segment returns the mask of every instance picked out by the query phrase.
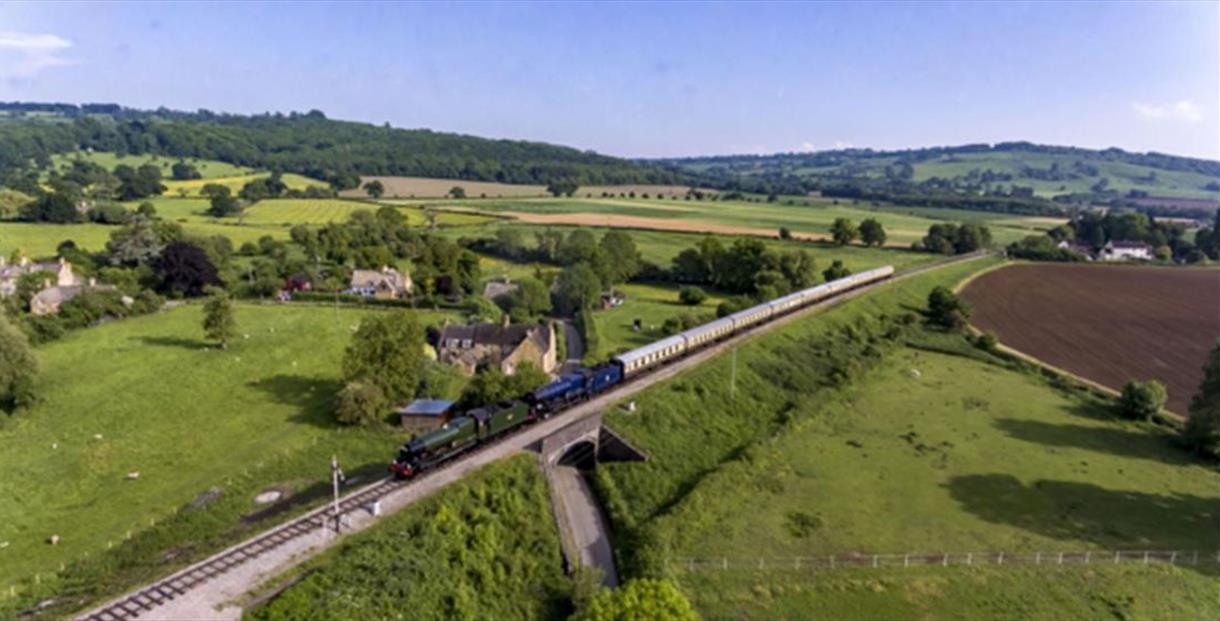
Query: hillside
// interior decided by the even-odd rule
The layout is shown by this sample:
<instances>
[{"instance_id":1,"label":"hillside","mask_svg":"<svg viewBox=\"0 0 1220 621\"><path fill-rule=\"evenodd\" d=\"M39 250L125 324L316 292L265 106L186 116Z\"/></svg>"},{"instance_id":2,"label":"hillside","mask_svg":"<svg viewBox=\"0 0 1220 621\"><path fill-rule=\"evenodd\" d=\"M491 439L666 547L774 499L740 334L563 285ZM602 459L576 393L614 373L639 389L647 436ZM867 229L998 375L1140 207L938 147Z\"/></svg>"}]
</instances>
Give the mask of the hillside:
<instances>
[{"instance_id":1,"label":"hillside","mask_svg":"<svg viewBox=\"0 0 1220 621\"><path fill-rule=\"evenodd\" d=\"M242 167L290 172L329 181L341 188L355 187L361 175L394 175L542 184L561 178L583 184L674 183L679 176L654 165L642 164L572 148L536 142L491 139L419 129L410 130L328 119L320 112L243 116L208 112L140 111L109 105L34 104L0 103L0 173L33 163L47 164L53 155L82 150L104 151L124 155L154 154L215 160Z\"/></svg>"},{"instance_id":2,"label":"hillside","mask_svg":"<svg viewBox=\"0 0 1220 621\"><path fill-rule=\"evenodd\" d=\"M872 198L891 198L907 195L970 195L1051 208L1069 203L1106 204L1135 207L1152 213L1207 212L1220 203L1220 162L1155 153L1133 153L1117 149L1096 150L1015 142L891 151L860 149L765 155L739 155L658 160L653 163L677 169L696 177L698 181L715 187L761 192L797 193L820 191L827 195Z\"/></svg>"}]
</instances>

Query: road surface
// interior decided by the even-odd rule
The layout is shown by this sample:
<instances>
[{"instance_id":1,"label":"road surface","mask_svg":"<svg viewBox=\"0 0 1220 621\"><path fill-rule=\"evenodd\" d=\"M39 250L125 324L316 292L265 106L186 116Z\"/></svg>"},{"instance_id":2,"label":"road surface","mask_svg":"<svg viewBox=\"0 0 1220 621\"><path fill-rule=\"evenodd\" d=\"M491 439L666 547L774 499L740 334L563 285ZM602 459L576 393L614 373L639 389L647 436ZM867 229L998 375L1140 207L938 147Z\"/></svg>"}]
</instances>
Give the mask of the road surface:
<instances>
[{"instance_id":1,"label":"road surface","mask_svg":"<svg viewBox=\"0 0 1220 621\"><path fill-rule=\"evenodd\" d=\"M579 552L580 558L570 560L586 567L596 567L601 570L603 586L616 589L618 581L609 534L609 525L591 488L581 471L572 466L556 465L553 469L553 487L551 491L556 497L573 544Z\"/></svg>"}]
</instances>

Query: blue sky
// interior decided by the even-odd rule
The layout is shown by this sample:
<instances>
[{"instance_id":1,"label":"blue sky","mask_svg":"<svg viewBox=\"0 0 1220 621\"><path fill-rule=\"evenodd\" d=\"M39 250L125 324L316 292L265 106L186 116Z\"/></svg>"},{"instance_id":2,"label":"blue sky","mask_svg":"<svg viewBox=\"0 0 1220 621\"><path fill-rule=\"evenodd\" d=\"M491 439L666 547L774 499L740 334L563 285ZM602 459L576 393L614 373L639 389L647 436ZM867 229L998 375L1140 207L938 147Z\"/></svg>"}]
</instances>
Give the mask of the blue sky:
<instances>
[{"instance_id":1,"label":"blue sky","mask_svg":"<svg viewBox=\"0 0 1220 621\"><path fill-rule=\"evenodd\" d=\"M0 100L103 101L131 106L245 112L321 109L333 118L559 143L627 157L814 150L845 146L895 148L1010 140L1159 151L1220 160L1220 3L1131 3L582 4L288 4L0 3Z\"/></svg>"}]
</instances>

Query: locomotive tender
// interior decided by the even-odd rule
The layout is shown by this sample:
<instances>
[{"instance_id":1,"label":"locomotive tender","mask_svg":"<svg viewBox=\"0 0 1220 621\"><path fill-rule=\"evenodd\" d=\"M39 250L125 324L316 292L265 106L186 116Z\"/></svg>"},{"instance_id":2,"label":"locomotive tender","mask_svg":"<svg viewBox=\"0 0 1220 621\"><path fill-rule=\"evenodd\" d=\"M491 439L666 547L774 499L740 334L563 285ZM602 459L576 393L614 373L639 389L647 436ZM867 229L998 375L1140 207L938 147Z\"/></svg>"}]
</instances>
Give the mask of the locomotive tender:
<instances>
[{"instance_id":1,"label":"locomotive tender","mask_svg":"<svg viewBox=\"0 0 1220 621\"><path fill-rule=\"evenodd\" d=\"M607 364L566 374L518 399L475 409L451 419L441 428L403 444L389 470L399 477L408 478L449 459L477 445L486 443L523 425L544 418L577 402L586 400L652 369L678 359L746 329L857 288L891 277L894 272L893 266L884 266L796 292L743 310L613 357Z\"/></svg>"}]
</instances>

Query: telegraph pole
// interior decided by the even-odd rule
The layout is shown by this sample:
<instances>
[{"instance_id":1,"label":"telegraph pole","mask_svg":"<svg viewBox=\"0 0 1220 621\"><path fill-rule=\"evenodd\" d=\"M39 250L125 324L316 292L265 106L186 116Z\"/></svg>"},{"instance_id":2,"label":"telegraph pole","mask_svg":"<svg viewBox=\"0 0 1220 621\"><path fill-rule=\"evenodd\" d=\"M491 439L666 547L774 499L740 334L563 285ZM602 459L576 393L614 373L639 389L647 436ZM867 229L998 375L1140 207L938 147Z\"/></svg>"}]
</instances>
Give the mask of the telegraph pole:
<instances>
[{"instance_id":1,"label":"telegraph pole","mask_svg":"<svg viewBox=\"0 0 1220 621\"><path fill-rule=\"evenodd\" d=\"M332 473L333 503L332 507L334 516L335 532L338 533L340 529L339 494L339 484L344 475L340 467L336 456L332 455L331 469Z\"/></svg>"}]
</instances>

